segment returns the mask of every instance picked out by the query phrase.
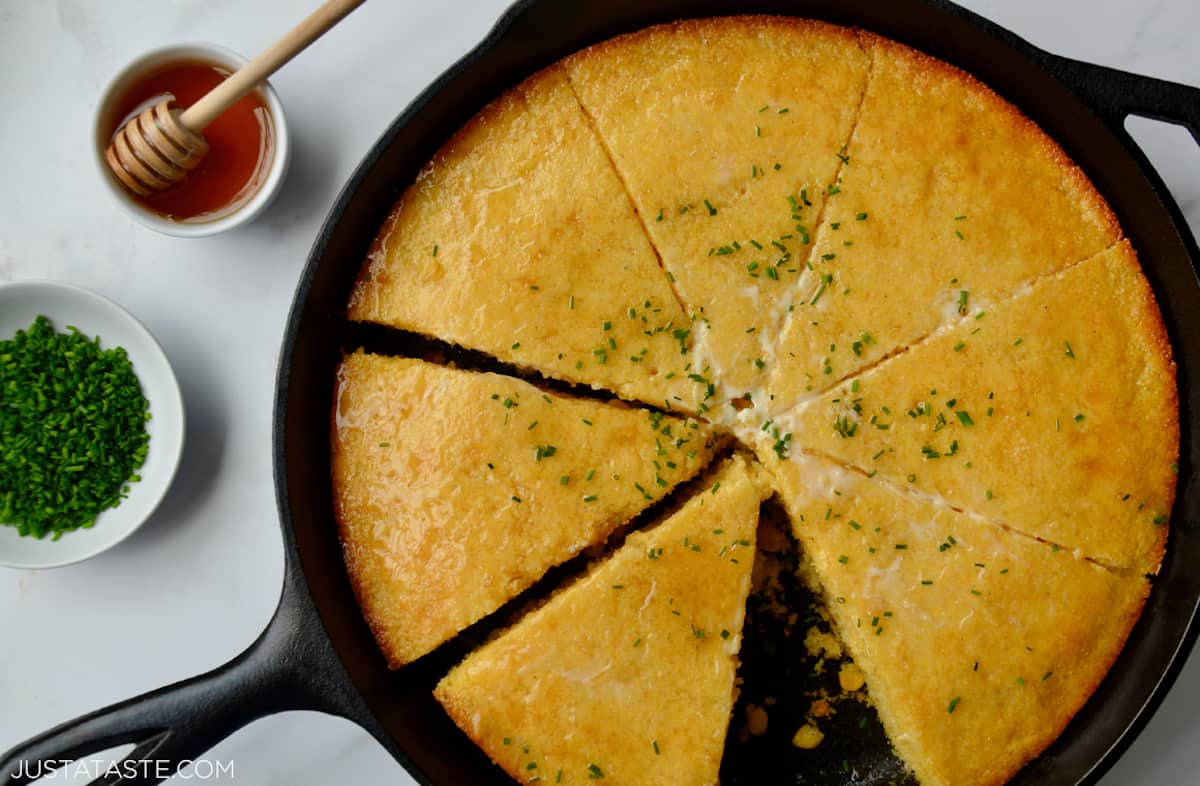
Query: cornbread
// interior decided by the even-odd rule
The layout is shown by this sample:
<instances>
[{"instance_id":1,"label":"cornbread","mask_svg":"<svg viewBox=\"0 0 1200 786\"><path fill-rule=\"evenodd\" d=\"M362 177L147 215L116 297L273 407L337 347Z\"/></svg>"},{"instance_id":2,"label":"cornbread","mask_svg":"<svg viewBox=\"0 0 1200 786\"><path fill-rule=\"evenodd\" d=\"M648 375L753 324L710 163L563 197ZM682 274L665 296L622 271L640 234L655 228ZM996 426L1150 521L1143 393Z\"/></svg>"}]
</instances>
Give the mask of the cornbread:
<instances>
[{"instance_id":1,"label":"cornbread","mask_svg":"<svg viewBox=\"0 0 1200 786\"><path fill-rule=\"evenodd\" d=\"M1052 273L1111 246L1121 236L1115 217L1084 175L1036 125L973 78L948 65L887 39L865 34L860 39L871 50L872 74L855 129L846 146L844 161L805 275L794 293L794 307L774 355L769 390L774 404L784 408L926 335L962 315L976 315L1036 277Z\"/></svg>"},{"instance_id":2,"label":"cornbread","mask_svg":"<svg viewBox=\"0 0 1200 786\"><path fill-rule=\"evenodd\" d=\"M434 648L656 502L677 513L640 533L469 656L440 682L435 694L457 725L518 782L716 784L731 707L760 497L769 484L787 512L803 561L797 573L830 608L798 643L820 658L853 657L830 679L876 709L896 752L924 786L999 786L1047 747L1097 688L1131 632L1164 554L1179 454L1179 405L1170 346L1151 289L1113 213L1080 169L1030 120L970 75L878 35L806 20L748 16L667 23L592 46L534 75L486 107L442 148L395 205L357 279L347 314L490 354L511 376L352 353L341 367L334 427L334 481L348 573L385 656L396 667ZM783 744L787 755L822 757L860 742L815 721L836 711L799 684L800 709L750 692L747 678L732 745ZM515 378L531 371L651 407L553 394ZM686 484L735 441L744 448L701 483ZM791 550L786 535L764 525L763 553Z\"/></svg>"},{"instance_id":3,"label":"cornbread","mask_svg":"<svg viewBox=\"0 0 1200 786\"><path fill-rule=\"evenodd\" d=\"M894 747L924 786L1000 785L1057 736L1101 680L1121 648L1150 588L1143 575L1110 571L1046 544L902 491L898 491L816 458L768 462L793 521L793 528L811 570L818 578L847 649L867 676L869 691Z\"/></svg>"},{"instance_id":4,"label":"cornbread","mask_svg":"<svg viewBox=\"0 0 1200 786\"><path fill-rule=\"evenodd\" d=\"M719 404L762 386L773 344L808 255L810 236L815 231L866 86L869 58L853 31L816 22L749 16L738 21L695 20L651 28L589 48L565 61L570 81L613 158L682 301L697 323L698 372L719 382Z\"/></svg>"},{"instance_id":5,"label":"cornbread","mask_svg":"<svg viewBox=\"0 0 1200 786\"><path fill-rule=\"evenodd\" d=\"M551 567L604 540L614 530L705 466L711 457L712 431L699 423L637 409L549 394L515 378L446 368L416 360L380 357L359 352L346 358L339 371L335 403L332 466L335 504L347 568L359 601L384 654L393 668L416 659L527 588Z\"/></svg>"},{"instance_id":6,"label":"cornbread","mask_svg":"<svg viewBox=\"0 0 1200 786\"><path fill-rule=\"evenodd\" d=\"M488 106L440 150L398 201L375 242L352 293L348 314L352 320L381 323L488 353L507 362L557 378L608 389L621 396L666 408L696 409L704 388L688 377L691 325L675 298L618 177L584 117L560 67L553 67L526 81Z\"/></svg>"},{"instance_id":7,"label":"cornbread","mask_svg":"<svg viewBox=\"0 0 1200 786\"><path fill-rule=\"evenodd\" d=\"M1163 553L1175 479L1171 466L1178 458L1178 410L1170 349L1151 293L1128 241L1039 282L992 306L981 319L968 317L900 355L800 407L793 417L776 418L806 448L917 492L938 497L956 507L1111 565L1140 574L1155 574Z\"/></svg>"},{"instance_id":8,"label":"cornbread","mask_svg":"<svg viewBox=\"0 0 1200 786\"><path fill-rule=\"evenodd\" d=\"M755 536L761 493L742 458L732 458L681 509L653 529L632 535L621 549L509 630L474 652L438 685L435 694L457 724L499 765L522 783L539 774L544 782L578 783L603 778L605 783L656 786L716 784L727 725L732 707L737 656L753 562Z\"/></svg>"}]
</instances>

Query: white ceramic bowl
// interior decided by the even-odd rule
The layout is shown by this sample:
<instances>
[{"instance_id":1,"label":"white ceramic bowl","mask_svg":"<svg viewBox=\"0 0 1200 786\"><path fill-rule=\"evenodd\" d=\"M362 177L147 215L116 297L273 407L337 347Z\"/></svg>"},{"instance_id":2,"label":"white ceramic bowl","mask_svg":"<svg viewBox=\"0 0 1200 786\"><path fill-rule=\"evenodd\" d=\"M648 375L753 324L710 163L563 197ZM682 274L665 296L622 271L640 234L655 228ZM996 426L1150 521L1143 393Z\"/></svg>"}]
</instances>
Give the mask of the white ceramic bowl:
<instances>
[{"instance_id":1,"label":"white ceramic bowl","mask_svg":"<svg viewBox=\"0 0 1200 786\"><path fill-rule=\"evenodd\" d=\"M0 341L12 338L18 330L28 328L40 314L49 317L60 333L73 325L89 337L99 336L101 348L125 347L149 404L151 418L147 423L149 445L145 462L139 473L143 480L131 484L129 493L119 506L100 513L93 527L65 533L56 541L19 536L14 526L0 525L0 565L21 568L48 568L71 564L99 554L130 536L154 511L170 486L181 459L184 431L183 400L174 374L162 349L145 327L124 309L96 293L70 285L46 281L22 281L0 285Z\"/></svg>"},{"instance_id":2,"label":"white ceramic bowl","mask_svg":"<svg viewBox=\"0 0 1200 786\"><path fill-rule=\"evenodd\" d=\"M245 58L226 48L206 43L189 43L169 46L146 53L121 70L109 83L102 94L96 108L93 125L93 157L103 186L113 197L117 205L133 219L158 232L179 237L200 237L220 233L248 223L261 213L279 192L290 161L289 133L282 104L270 82L263 82L258 89L271 115L274 134L274 157L263 181L256 193L232 213L204 221L172 221L140 205L110 172L105 156L113 128L122 118L116 117L118 99L131 85L148 72L172 62L195 60L210 62L233 71L245 64Z\"/></svg>"}]
</instances>

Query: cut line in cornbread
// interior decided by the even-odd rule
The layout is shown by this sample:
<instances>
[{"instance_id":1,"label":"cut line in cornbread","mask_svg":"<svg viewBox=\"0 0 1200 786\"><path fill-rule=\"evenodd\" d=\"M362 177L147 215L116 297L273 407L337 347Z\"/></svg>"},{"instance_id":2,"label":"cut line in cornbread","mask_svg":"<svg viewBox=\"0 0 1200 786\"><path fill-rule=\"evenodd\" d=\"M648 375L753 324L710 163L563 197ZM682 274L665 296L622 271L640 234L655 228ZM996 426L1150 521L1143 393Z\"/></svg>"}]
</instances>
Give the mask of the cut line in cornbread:
<instances>
[{"instance_id":1,"label":"cut line in cornbread","mask_svg":"<svg viewBox=\"0 0 1200 786\"><path fill-rule=\"evenodd\" d=\"M680 510L652 529L630 535L623 547L517 624L470 655L438 684L435 694L455 722L500 766L521 783L540 775L540 782L580 784L603 778L604 783L632 786L716 785L734 693L738 651L755 552L755 534L762 495L744 460L736 456L715 472Z\"/></svg>"},{"instance_id":2,"label":"cut line in cornbread","mask_svg":"<svg viewBox=\"0 0 1200 786\"><path fill-rule=\"evenodd\" d=\"M968 317L921 344L808 403L776 423L800 445L922 494L934 495L955 506L1109 564L1141 574L1156 574L1165 544L1179 450L1179 423L1171 351L1150 288L1127 241L1030 287L977 317Z\"/></svg>"},{"instance_id":3,"label":"cut line in cornbread","mask_svg":"<svg viewBox=\"0 0 1200 786\"><path fill-rule=\"evenodd\" d=\"M697 322L697 370L718 384L717 417L725 414L728 399L756 392L766 380L767 360L810 249L810 242L848 141L866 82L869 62L853 31L817 22L779 17L737 17L729 19L690 20L644 30L591 47L565 60L570 81L621 174L680 297Z\"/></svg>"},{"instance_id":4,"label":"cut line in cornbread","mask_svg":"<svg viewBox=\"0 0 1200 786\"><path fill-rule=\"evenodd\" d=\"M788 323L773 358L769 389L772 414L901 348L963 314L978 314L1038 276L1051 274L1111 246L1121 236L1116 218L1087 178L1034 123L976 79L943 62L887 39L863 32L862 41L871 52L872 70L859 120L847 149L836 195L830 196L811 263L794 297Z\"/></svg>"},{"instance_id":5,"label":"cut line in cornbread","mask_svg":"<svg viewBox=\"0 0 1200 786\"><path fill-rule=\"evenodd\" d=\"M346 357L339 369L335 403L332 464L335 504L348 572L365 615L390 665L396 668L423 655L532 585L549 569L597 543L707 465L712 456L713 434L702 424L630 407L550 394L516 378L453 369L413 360L358 353Z\"/></svg>"},{"instance_id":6,"label":"cut line in cornbread","mask_svg":"<svg viewBox=\"0 0 1200 786\"><path fill-rule=\"evenodd\" d=\"M441 149L393 210L355 284L348 315L485 353L516 372L604 390L662 412L551 394L511 377L354 354L343 365L335 423L334 480L348 570L371 627L393 667L410 661L489 613L589 544L612 548L614 528L660 518L655 504L702 469L732 433L773 476L814 576L865 679L892 741L925 786L995 786L1045 748L1095 689L1126 639L1164 554L1179 451L1179 404L1170 346L1152 292L1112 212L1080 169L1020 110L957 68L871 33L788 17L736 16L663 24L592 46L531 77L488 106ZM737 457L687 503L473 654L441 683L436 694L461 728L520 783L716 783L746 590L725 558L732 546L692 532L664 541L686 519L756 495L729 478L760 474L761 467ZM443 352L470 365L477 353Z\"/></svg>"},{"instance_id":7,"label":"cut line in cornbread","mask_svg":"<svg viewBox=\"0 0 1200 786\"><path fill-rule=\"evenodd\" d=\"M904 492L893 490L822 460L802 457L770 463L810 573L818 580L845 646L864 672L873 702L897 753L910 766L923 786L998 786L1056 738L1102 680L1135 623L1150 587L1144 576L1110 571L1065 551Z\"/></svg>"},{"instance_id":8,"label":"cut line in cornbread","mask_svg":"<svg viewBox=\"0 0 1200 786\"><path fill-rule=\"evenodd\" d=\"M502 361L574 383L610 390L623 397L670 409L696 410L704 388L690 377L691 322L682 311L618 177L580 109L560 67L550 67L501 96L450 139L404 193L379 234L352 293L348 312L350 319L385 324L491 354Z\"/></svg>"}]
</instances>

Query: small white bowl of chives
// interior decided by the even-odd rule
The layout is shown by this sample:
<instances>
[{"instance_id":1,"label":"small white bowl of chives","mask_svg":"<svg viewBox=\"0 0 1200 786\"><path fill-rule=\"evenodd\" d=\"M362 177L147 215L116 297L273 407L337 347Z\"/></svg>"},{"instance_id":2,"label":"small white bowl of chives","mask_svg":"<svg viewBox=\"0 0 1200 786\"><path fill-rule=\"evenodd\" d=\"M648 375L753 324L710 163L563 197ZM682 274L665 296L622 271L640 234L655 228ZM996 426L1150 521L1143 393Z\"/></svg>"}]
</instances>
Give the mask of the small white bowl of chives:
<instances>
[{"instance_id":1,"label":"small white bowl of chives","mask_svg":"<svg viewBox=\"0 0 1200 786\"><path fill-rule=\"evenodd\" d=\"M173 481L183 451L184 413L179 386L164 352L147 329L123 308L99 295L72 285L47 281L20 281L0 285L0 342L11 340L20 330L28 330L39 316L48 317L57 333L65 333L73 326L89 339L99 339L100 350L124 347L148 405L150 418L145 422L148 441L144 461L135 474L140 479L127 483L128 493L117 505L97 514L93 525L61 533L61 537L21 535L17 527L0 521L0 566L34 569L64 566L95 556L127 538L151 516ZM5 508L0 498L0 515Z\"/></svg>"}]
</instances>

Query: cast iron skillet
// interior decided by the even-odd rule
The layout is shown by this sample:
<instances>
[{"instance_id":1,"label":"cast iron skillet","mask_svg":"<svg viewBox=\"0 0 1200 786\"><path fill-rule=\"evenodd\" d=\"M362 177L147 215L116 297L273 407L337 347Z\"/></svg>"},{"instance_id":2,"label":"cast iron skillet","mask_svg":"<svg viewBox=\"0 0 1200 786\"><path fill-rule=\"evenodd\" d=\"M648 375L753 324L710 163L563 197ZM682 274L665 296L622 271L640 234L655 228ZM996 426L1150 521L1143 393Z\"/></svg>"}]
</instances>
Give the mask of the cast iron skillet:
<instances>
[{"instance_id":1,"label":"cast iron skillet","mask_svg":"<svg viewBox=\"0 0 1200 786\"><path fill-rule=\"evenodd\" d=\"M369 731L420 783L441 786L511 784L448 720L429 694L433 684L472 642L458 641L399 672L388 671L358 610L344 570L332 512L328 439L335 364L352 334L343 317L353 278L388 208L445 139L489 101L539 68L591 43L651 24L689 17L758 12L807 16L873 30L940 57L978 76L1034 119L1083 167L1112 205L1139 253L1162 309L1180 369L1182 439L1179 485L1167 555L1143 616L1107 679L1057 742L1019 774L1013 783L1043 786L1095 783L1142 729L1170 687L1194 642L1200 585L1200 481L1196 472L1200 398L1200 290L1195 273L1200 254L1178 207L1122 124L1130 113L1186 125L1200 143L1200 90L1053 56L946 0L742 0L607 0L603 3L521 0L504 15L488 38L435 82L402 113L372 149L341 193L314 245L291 309L278 372L274 436L275 477L287 566L279 609L263 634L243 654L213 671L68 722L3 754L0 771L4 783L28 783L16 775L20 763L71 760L128 742L137 746L118 767L127 781L155 784L251 720L283 710L310 709L345 716ZM839 779L862 783L878 753L867 752L864 767Z\"/></svg>"}]
</instances>

